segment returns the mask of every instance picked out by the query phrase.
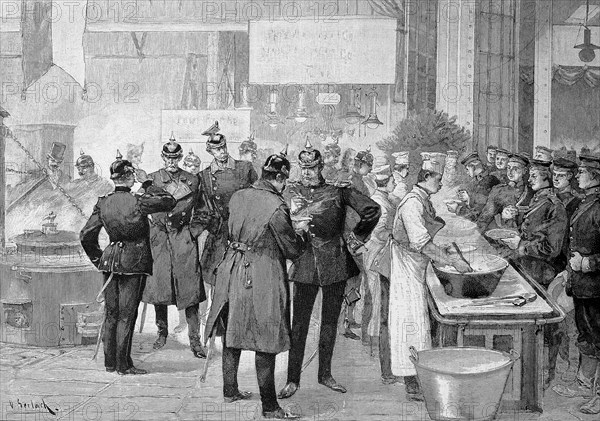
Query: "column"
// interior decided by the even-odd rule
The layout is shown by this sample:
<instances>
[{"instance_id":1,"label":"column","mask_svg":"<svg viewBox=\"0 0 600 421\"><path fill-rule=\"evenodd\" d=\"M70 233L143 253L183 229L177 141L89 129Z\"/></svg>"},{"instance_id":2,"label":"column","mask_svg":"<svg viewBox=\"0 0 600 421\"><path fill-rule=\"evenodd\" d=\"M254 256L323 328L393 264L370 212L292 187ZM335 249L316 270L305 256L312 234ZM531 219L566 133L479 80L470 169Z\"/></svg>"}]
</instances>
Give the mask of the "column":
<instances>
[{"instance_id":1,"label":"column","mask_svg":"<svg viewBox=\"0 0 600 421\"><path fill-rule=\"evenodd\" d=\"M535 99L534 110L534 146L551 146L551 117L552 67L552 0L539 0L536 6L536 29L537 37L535 41L535 45L534 84L535 88L534 95Z\"/></svg>"}]
</instances>

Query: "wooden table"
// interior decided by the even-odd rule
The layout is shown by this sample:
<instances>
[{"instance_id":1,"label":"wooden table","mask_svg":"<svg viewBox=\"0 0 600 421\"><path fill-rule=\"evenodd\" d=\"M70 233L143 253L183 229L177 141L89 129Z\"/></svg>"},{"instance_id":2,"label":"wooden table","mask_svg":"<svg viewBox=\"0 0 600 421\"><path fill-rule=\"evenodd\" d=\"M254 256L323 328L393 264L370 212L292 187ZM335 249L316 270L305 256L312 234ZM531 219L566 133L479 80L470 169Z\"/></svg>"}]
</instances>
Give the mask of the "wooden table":
<instances>
[{"instance_id":1,"label":"wooden table","mask_svg":"<svg viewBox=\"0 0 600 421\"><path fill-rule=\"evenodd\" d=\"M538 294L537 300L522 307L517 307L511 304L500 304L482 307L469 305L478 300L454 298L447 295L430 265L427 270L428 301L432 320L432 332L434 339L434 346L476 346L508 352L513 349L522 357L515 363L503 396L502 410L528 410L542 412L542 406L544 367L544 357L543 328L545 324L558 323L564 319L565 315L563 311L536 281L529 276L517 265L512 264L505 272L497 288L490 297L500 297L528 292ZM479 233L465 229L465 222L451 219L447 220L447 226L436 241L457 238L457 224L461 232L459 245L471 244L477 247L477 252L494 253L493 249Z\"/></svg>"}]
</instances>

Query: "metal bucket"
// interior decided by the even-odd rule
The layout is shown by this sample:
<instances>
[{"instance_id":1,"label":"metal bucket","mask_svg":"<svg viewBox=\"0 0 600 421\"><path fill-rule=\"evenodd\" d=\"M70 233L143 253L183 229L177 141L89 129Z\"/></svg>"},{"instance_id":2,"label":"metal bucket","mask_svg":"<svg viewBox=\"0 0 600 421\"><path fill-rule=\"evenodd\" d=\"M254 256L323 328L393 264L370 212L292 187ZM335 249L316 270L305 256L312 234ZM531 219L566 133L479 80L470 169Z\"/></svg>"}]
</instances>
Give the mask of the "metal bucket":
<instances>
[{"instance_id":1,"label":"metal bucket","mask_svg":"<svg viewBox=\"0 0 600 421\"><path fill-rule=\"evenodd\" d=\"M495 419L508 377L514 363L519 357L513 350L510 354L485 348L455 347L439 348L417 352L414 347L410 347L411 354L410 358L416 369L419 383L423 394L427 410L431 419L443 421L456 420L483 421Z\"/></svg>"}]
</instances>

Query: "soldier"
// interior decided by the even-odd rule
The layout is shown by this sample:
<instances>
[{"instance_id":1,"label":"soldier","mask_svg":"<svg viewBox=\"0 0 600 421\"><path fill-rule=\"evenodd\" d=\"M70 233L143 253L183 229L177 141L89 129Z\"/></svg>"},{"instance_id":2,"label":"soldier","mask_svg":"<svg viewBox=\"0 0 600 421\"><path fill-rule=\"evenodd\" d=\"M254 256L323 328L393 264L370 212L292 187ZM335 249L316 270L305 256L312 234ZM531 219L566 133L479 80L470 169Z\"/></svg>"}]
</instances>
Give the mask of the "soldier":
<instances>
[{"instance_id":1,"label":"soldier","mask_svg":"<svg viewBox=\"0 0 600 421\"><path fill-rule=\"evenodd\" d=\"M577 378L579 383L590 390L595 390L595 396L580 408L581 412L588 414L600 414L600 274L600 157L589 154L581 154L580 159L580 167L577 176L579 187L586 193L580 205L573 215L570 222L570 247L569 274L567 284L567 293L573 297L575 309L575 318L578 332L577 345L580 351L580 361Z\"/></svg>"},{"instance_id":2,"label":"soldier","mask_svg":"<svg viewBox=\"0 0 600 421\"><path fill-rule=\"evenodd\" d=\"M496 151L495 167L496 167L494 171L491 171L491 174L495 176L503 183L508 184L509 182L507 171L507 167L509 159L511 153L505 149L499 148Z\"/></svg>"},{"instance_id":3,"label":"soldier","mask_svg":"<svg viewBox=\"0 0 600 421\"><path fill-rule=\"evenodd\" d=\"M257 159L257 149L258 151L257 145L254 141L255 137L254 138L254 131L249 137L249 138L241 143L238 149L239 155L239 160L249 162L254 165Z\"/></svg>"},{"instance_id":4,"label":"soldier","mask_svg":"<svg viewBox=\"0 0 600 421\"><path fill-rule=\"evenodd\" d=\"M448 211L455 214L466 218L472 221L476 221L485 205L492 188L501 183L496 177L490 174L488 170L483 164L477 153L473 152L465 157L461 162L468 172L471 181L457 192L460 203L455 202L447 204Z\"/></svg>"},{"instance_id":5,"label":"soldier","mask_svg":"<svg viewBox=\"0 0 600 421\"><path fill-rule=\"evenodd\" d=\"M526 182L529 162L528 158L520 154L512 154L507 165L507 173L509 181L507 184L499 184L493 187L485 205L477 219L478 228L482 232L495 227L506 228L510 227L514 229L517 219L512 211L516 210L515 206L528 204L533 194Z\"/></svg>"},{"instance_id":6,"label":"soldier","mask_svg":"<svg viewBox=\"0 0 600 421\"><path fill-rule=\"evenodd\" d=\"M202 272L205 282L213 286L215 282L215 269L220 262L226 249L228 233L227 228L229 213L229 202L232 196L236 191L250 187L258 178L256 171L250 162L234 160L228 153L226 137L219 133L218 121L213 126L201 134L208 136L206 149L214 158L209 167L200 172L200 179L206 192L203 197L202 214L206 217L204 227L209 233L206 241L201 259Z\"/></svg>"},{"instance_id":7,"label":"soldier","mask_svg":"<svg viewBox=\"0 0 600 421\"><path fill-rule=\"evenodd\" d=\"M396 205L398 205L404 196L408 193L409 189L407 179L409 175L409 152L407 151L392 153L392 156L395 160L393 170L393 175L395 186L394 191L388 196Z\"/></svg>"},{"instance_id":8,"label":"soldier","mask_svg":"<svg viewBox=\"0 0 600 421\"><path fill-rule=\"evenodd\" d=\"M76 161L75 166L77 168L78 174L81 180L93 181L99 177L95 172L95 164L92 157L90 155L86 155L82 149L80 155Z\"/></svg>"},{"instance_id":9,"label":"soldier","mask_svg":"<svg viewBox=\"0 0 600 421\"><path fill-rule=\"evenodd\" d=\"M226 403L250 398L252 394L238 390L237 375L241 350L255 351L256 369L262 405L263 417L273 419L288 419L297 417L285 412L278 404L275 387L275 360L277 354L290 349L289 283L285 260L298 258L307 246L308 238L306 233L308 220L293 226L289 209L281 194L285 187L290 168L286 151L268 158L263 167L261 178L249 188L238 191L232 195L228 225L230 241L226 253L217 270L214 300L208 320L205 338L210 336L219 319L224 326L222 362L223 374L223 391Z\"/></svg>"},{"instance_id":10,"label":"soldier","mask_svg":"<svg viewBox=\"0 0 600 421\"><path fill-rule=\"evenodd\" d=\"M552 190L552 177L549 162L533 159L531 163L529 182L534 194L520 228L520 236L501 240L513 250L509 255L513 260L520 264L524 271L544 287L547 288L559 272L564 269L563 260L563 244L568 224L567 214L564 205ZM547 387L554 378L556 362L560 341L556 324L545 326L544 333L545 339L549 347L549 372L545 382Z\"/></svg>"},{"instance_id":11,"label":"soldier","mask_svg":"<svg viewBox=\"0 0 600 421\"><path fill-rule=\"evenodd\" d=\"M279 394L279 398L288 398L296 392L299 386L306 341L313 307L318 291L322 290L322 308L319 347L319 359L318 382L334 391L345 393L346 389L334 380L331 373L331 361L335 344L337 321L340 314L347 279L359 274L358 268L354 262L347 247L354 253L361 247L377 223L380 216L379 206L369 198L353 188L335 186L326 183L322 175L323 159L320 152L307 142L305 150L300 153L299 158L303 178L301 183L290 188L292 214L313 218L309 228L311 240L308 249L295 261L290 279L294 282L292 343L288 361L288 374L287 383ZM356 211L360 219L353 231L343 239L346 209L347 205Z\"/></svg>"},{"instance_id":12,"label":"soldier","mask_svg":"<svg viewBox=\"0 0 600 421\"><path fill-rule=\"evenodd\" d=\"M197 176L200 171L201 167L201 160L194 152L190 150L183 160L182 169L192 174ZM174 329L174 333L179 333L183 331L187 325L185 313L185 309L181 309L183 310L179 310L179 321L178 325ZM208 301L204 301L200 306L199 310L200 316L201 319L206 310L205 305ZM201 236L198 239L198 244L199 250L201 245Z\"/></svg>"},{"instance_id":13,"label":"soldier","mask_svg":"<svg viewBox=\"0 0 600 421\"><path fill-rule=\"evenodd\" d=\"M332 142L325 146L325 150L323 156L324 161L323 176L327 182L334 182L337 178L339 170L338 171L337 165L339 162L341 154L341 150L337 138Z\"/></svg>"},{"instance_id":14,"label":"soldier","mask_svg":"<svg viewBox=\"0 0 600 421\"><path fill-rule=\"evenodd\" d=\"M497 147L492 145L488 145L487 149L486 158L487 161L485 166L487 167L488 171L488 172L492 173L497 170L496 163Z\"/></svg>"},{"instance_id":15,"label":"soldier","mask_svg":"<svg viewBox=\"0 0 600 421\"><path fill-rule=\"evenodd\" d=\"M117 371L120 375L133 374L146 374L146 371L135 367L131 358L131 344L139 305L147 276L152 274L152 256L150 247L148 215L158 212L167 212L175 206L176 202L172 195L155 186L143 171L134 169L132 164L118 154L117 160L110 165L111 178L116 186L114 192L99 198L92 214L80 234L81 243L86 253L94 265L102 272L108 283L104 292L105 298L105 323L104 340L105 367L108 372ZM107 231L111 242L103 252L98 243L99 233L103 227ZM131 189L136 179L142 184L143 194L135 196L131 194Z\"/></svg>"},{"instance_id":16,"label":"soldier","mask_svg":"<svg viewBox=\"0 0 600 421\"><path fill-rule=\"evenodd\" d=\"M163 168L149 175L155 185L166 190L177 200L177 205L172 211L159 213L151 217L151 241L154 264L153 276L149 278L143 297L145 303L154 304L158 337L153 345L153 349L160 349L165 345L168 334L168 305L176 305L179 310L185 310L191 351L195 357L204 359L206 355L199 337L199 303L205 301L206 297L199 265L197 239L202 231L202 225L198 209L200 198L200 185L198 177L180 168L179 164L183 156L182 148L173 137L162 147Z\"/></svg>"}]
</instances>

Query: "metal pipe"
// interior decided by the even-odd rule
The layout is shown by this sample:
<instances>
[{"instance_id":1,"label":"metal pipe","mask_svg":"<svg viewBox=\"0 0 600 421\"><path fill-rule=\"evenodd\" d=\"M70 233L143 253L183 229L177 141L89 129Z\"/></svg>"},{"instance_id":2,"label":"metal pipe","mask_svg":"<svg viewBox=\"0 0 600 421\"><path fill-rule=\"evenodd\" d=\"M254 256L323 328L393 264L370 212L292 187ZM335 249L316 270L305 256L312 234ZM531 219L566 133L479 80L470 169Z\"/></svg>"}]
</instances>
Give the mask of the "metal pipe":
<instances>
[{"instance_id":1,"label":"metal pipe","mask_svg":"<svg viewBox=\"0 0 600 421\"><path fill-rule=\"evenodd\" d=\"M3 123L4 118L10 117L10 114L0 106L0 205L0 250L4 249L6 244L5 233L6 202L6 183L5 146L5 127Z\"/></svg>"}]
</instances>

